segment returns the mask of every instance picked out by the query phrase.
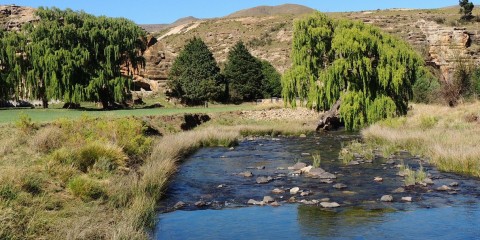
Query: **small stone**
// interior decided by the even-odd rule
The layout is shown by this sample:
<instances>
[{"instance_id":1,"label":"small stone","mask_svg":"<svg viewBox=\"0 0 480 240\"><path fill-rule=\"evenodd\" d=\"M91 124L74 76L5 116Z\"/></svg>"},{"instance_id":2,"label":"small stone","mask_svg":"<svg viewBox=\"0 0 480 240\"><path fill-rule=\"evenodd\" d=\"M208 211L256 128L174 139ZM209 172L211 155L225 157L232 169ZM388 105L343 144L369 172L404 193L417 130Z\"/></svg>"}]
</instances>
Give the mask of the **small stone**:
<instances>
[{"instance_id":1,"label":"small stone","mask_svg":"<svg viewBox=\"0 0 480 240\"><path fill-rule=\"evenodd\" d=\"M302 138L306 138L307 137L306 134L302 134L298 137Z\"/></svg>"},{"instance_id":2,"label":"small stone","mask_svg":"<svg viewBox=\"0 0 480 240\"><path fill-rule=\"evenodd\" d=\"M459 183L457 182L453 182L448 185L451 187L455 187L459 186Z\"/></svg>"},{"instance_id":3,"label":"small stone","mask_svg":"<svg viewBox=\"0 0 480 240\"><path fill-rule=\"evenodd\" d=\"M333 183L333 180L329 179L321 179L320 182L322 183L329 184Z\"/></svg>"},{"instance_id":4,"label":"small stone","mask_svg":"<svg viewBox=\"0 0 480 240\"><path fill-rule=\"evenodd\" d=\"M395 164L395 161L391 159L387 161L386 164Z\"/></svg>"},{"instance_id":5,"label":"small stone","mask_svg":"<svg viewBox=\"0 0 480 240\"><path fill-rule=\"evenodd\" d=\"M373 160L368 159L364 161L366 162L364 163L370 163L368 164L373 163Z\"/></svg>"},{"instance_id":6,"label":"small stone","mask_svg":"<svg viewBox=\"0 0 480 240\"><path fill-rule=\"evenodd\" d=\"M342 183L338 183L332 186L337 189L342 189L347 188L347 185L346 185Z\"/></svg>"},{"instance_id":7,"label":"small stone","mask_svg":"<svg viewBox=\"0 0 480 240\"><path fill-rule=\"evenodd\" d=\"M272 193L275 194L281 194L285 193L285 191L281 189L277 188L276 188L272 190Z\"/></svg>"},{"instance_id":8,"label":"small stone","mask_svg":"<svg viewBox=\"0 0 480 240\"><path fill-rule=\"evenodd\" d=\"M423 184L424 183L428 185L433 185L434 183L432 179L430 178L426 178L423 180Z\"/></svg>"},{"instance_id":9,"label":"small stone","mask_svg":"<svg viewBox=\"0 0 480 240\"><path fill-rule=\"evenodd\" d=\"M257 183L260 184L265 184L270 182L273 181L273 178L269 176L270 177L258 177L256 180Z\"/></svg>"},{"instance_id":10,"label":"small stone","mask_svg":"<svg viewBox=\"0 0 480 240\"><path fill-rule=\"evenodd\" d=\"M296 202L296 198L293 196L289 198L288 201L290 203L295 203Z\"/></svg>"},{"instance_id":11,"label":"small stone","mask_svg":"<svg viewBox=\"0 0 480 240\"><path fill-rule=\"evenodd\" d=\"M243 172L238 175L248 178L253 177L253 173L249 171L245 171L247 172Z\"/></svg>"},{"instance_id":12,"label":"small stone","mask_svg":"<svg viewBox=\"0 0 480 240\"><path fill-rule=\"evenodd\" d=\"M392 202L393 200L393 196L389 195L386 195L382 196L380 200L383 202Z\"/></svg>"},{"instance_id":13,"label":"small stone","mask_svg":"<svg viewBox=\"0 0 480 240\"><path fill-rule=\"evenodd\" d=\"M259 166L255 168L258 170L263 170L267 167L263 166Z\"/></svg>"},{"instance_id":14,"label":"small stone","mask_svg":"<svg viewBox=\"0 0 480 240\"><path fill-rule=\"evenodd\" d=\"M319 177L319 178L324 179L336 179L336 176L333 174L326 172L322 173Z\"/></svg>"},{"instance_id":15,"label":"small stone","mask_svg":"<svg viewBox=\"0 0 480 240\"><path fill-rule=\"evenodd\" d=\"M444 185L438 188L437 187L437 191L449 191L452 189L448 186Z\"/></svg>"},{"instance_id":16,"label":"small stone","mask_svg":"<svg viewBox=\"0 0 480 240\"><path fill-rule=\"evenodd\" d=\"M360 165L359 161L352 161L347 164L351 166L357 165Z\"/></svg>"},{"instance_id":17,"label":"small stone","mask_svg":"<svg viewBox=\"0 0 480 240\"><path fill-rule=\"evenodd\" d=\"M300 189L298 188L300 187L295 187L291 189L290 190L290 194L294 195L298 193Z\"/></svg>"},{"instance_id":18,"label":"small stone","mask_svg":"<svg viewBox=\"0 0 480 240\"><path fill-rule=\"evenodd\" d=\"M277 207L282 206L277 202L275 201L271 203L270 206L275 207Z\"/></svg>"},{"instance_id":19,"label":"small stone","mask_svg":"<svg viewBox=\"0 0 480 240\"><path fill-rule=\"evenodd\" d=\"M195 203L195 206L198 207L202 207L206 206L206 202L202 201L199 201Z\"/></svg>"},{"instance_id":20,"label":"small stone","mask_svg":"<svg viewBox=\"0 0 480 240\"><path fill-rule=\"evenodd\" d=\"M308 153L301 153L301 156L310 156L312 154Z\"/></svg>"},{"instance_id":21,"label":"small stone","mask_svg":"<svg viewBox=\"0 0 480 240\"><path fill-rule=\"evenodd\" d=\"M301 170L297 170L292 172L289 174L293 176L298 176L302 174L302 171Z\"/></svg>"},{"instance_id":22,"label":"small stone","mask_svg":"<svg viewBox=\"0 0 480 240\"><path fill-rule=\"evenodd\" d=\"M265 203L270 203L275 201L272 197L268 196L264 196L263 201Z\"/></svg>"},{"instance_id":23,"label":"small stone","mask_svg":"<svg viewBox=\"0 0 480 240\"><path fill-rule=\"evenodd\" d=\"M220 185L218 185L217 188L223 188L227 186L223 184L222 184Z\"/></svg>"},{"instance_id":24,"label":"small stone","mask_svg":"<svg viewBox=\"0 0 480 240\"><path fill-rule=\"evenodd\" d=\"M407 202L412 202L412 197L402 197L402 201Z\"/></svg>"},{"instance_id":25,"label":"small stone","mask_svg":"<svg viewBox=\"0 0 480 240\"><path fill-rule=\"evenodd\" d=\"M357 193L353 191L343 191L342 193L346 195L356 195Z\"/></svg>"},{"instance_id":26,"label":"small stone","mask_svg":"<svg viewBox=\"0 0 480 240\"><path fill-rule=\"evenodd\" d=\"M264 205L264 203L260 201L257 201L253 199L251 199L246 203L249 205Z\"/></svg>"},{"instance_id":27,"label":"small stone","mask_svg":"<svg viewBox=\"0 0 480 240\"><path fill-rule=\"evenodd\" d=\"M376 182L383 182L383 178L379 177L375 177L374 180Z\"/></svg>"},{"instance_id":28,"label":"small stone","mask_svg":"<svg viewBox=\"0 0 480 240\"><path fill-rule=\"evenodd\" d=\"M330 200L330 198L324 198L322 199L318 200L321 202L329 202Z\"/></svg>"},{"instance_id":29,"label":"small stone","mask_svg":"<svg viewBox=\"0 0 480 240\"><path fill-rule=\"evenodd\" d=\"M324 208L335 208L340 207L340 204L339 204L335 202L321 202L320 205Z\"/></svg>"},{"instance_id":30,"label":"small stone","mask_svg":"<svg viewBox=\"0 0 480 240\"><path fill-rule=\"evenodd\" d=\"M186 206L186 204L184 202L180 201L178 202L174 205L175 210L176 209L180 209Z\"/></svg>"},{"instance_id":31,"label":"small stone","mask_svg":"<svg viewBox=\"0 0 480 240\"><path fill-rule=\"evenodd\" d=\"M232 151L236 149L234 147L230 147L229 150Z\"/></svg>"},{"instance_id":32,"label":"small stone","mask_svg":"<svg viewBox=\"0 0 480 240\"><path fill-rule=\"evenodd\" d=\"M391 192L396 193L404 193L405 192L405 188L401 187L399 188L398 188Z\"/></svg>"}]
</instances>

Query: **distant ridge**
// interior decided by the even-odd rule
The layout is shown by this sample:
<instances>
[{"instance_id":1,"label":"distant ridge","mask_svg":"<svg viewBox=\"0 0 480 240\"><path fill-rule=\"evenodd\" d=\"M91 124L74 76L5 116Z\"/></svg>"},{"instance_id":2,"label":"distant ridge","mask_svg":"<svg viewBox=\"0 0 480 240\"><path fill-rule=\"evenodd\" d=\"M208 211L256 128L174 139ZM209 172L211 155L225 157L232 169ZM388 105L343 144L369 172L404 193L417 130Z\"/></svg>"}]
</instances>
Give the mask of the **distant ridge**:
<instances>
[{"instance_id":1,"label":"distant ridge","mask_svg":"<svg viewBox=\"0 0 480 240\"><path fill-rule=\"evenodd\" d=\"M148 32L159 32L163 30L179 26L185 24L187 24L195 22L201 19L190 16L188 17L181 18L170 24L139 24L140 28L141 27Z\"/></svg>"},{"instance_id":2,"label":"distant ridge","mask_svg":"<svg viewBox=\"0 0 480 240\"><path fill-rule=\"evenodd\" d=\"M310 13L317 10L302 5L294 4L284 4L277 6L260 6L248 9L237 11L225 17L229 18L248 17L265 16L288 14L299 15L303 14Z\"/></svg>"}]
</instances>

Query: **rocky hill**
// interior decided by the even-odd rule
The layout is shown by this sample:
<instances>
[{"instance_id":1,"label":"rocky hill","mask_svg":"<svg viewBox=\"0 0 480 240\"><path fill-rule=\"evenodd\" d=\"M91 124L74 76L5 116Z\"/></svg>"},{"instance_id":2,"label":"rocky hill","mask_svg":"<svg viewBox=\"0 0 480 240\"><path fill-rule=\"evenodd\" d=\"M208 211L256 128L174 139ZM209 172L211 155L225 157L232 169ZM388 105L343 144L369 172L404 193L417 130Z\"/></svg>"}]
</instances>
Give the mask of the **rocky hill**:
<instances>
[{"instance_id":1,"label":"rocky hill","mask_svg":"<svg viewBox=\"0 0 480 240\"><path fill-rule=\"evenodd\" d=\"M34 14L35 10L34 8L26 7L22 7L14 5L0 5L0 28L5 30L16 31L20 29L22 25L29 22L33 22L37 20L37 18Z\"/></svg>"},{"instance_id":2,"label":"rocky hill","mask_svg":"<svg viewBox=\"0 0 480 240\"><path fill-rule=\"evenodd\" d=\"M294 15L300 15L310 13L316 10L305 6L294 4L284 4L277 6L260 6L248 9L238 11L225 17L228 18L255 17L267 16L278 15L283 15L287 14Z\"/></svg>"}]
</instances>

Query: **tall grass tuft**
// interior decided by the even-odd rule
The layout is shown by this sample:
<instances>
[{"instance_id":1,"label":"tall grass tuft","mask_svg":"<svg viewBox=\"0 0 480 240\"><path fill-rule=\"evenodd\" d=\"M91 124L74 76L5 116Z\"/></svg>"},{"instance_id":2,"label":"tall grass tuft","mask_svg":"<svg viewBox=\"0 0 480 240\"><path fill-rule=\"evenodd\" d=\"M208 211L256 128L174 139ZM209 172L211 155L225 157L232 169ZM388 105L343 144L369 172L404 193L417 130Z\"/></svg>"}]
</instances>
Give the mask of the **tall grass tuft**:
<instances>
[{"instance_id":1,"label":"tall grass tuft","mask_svg":"<svg viewBox=\"0 0 480 240\"><path fill-rule=\"evenodd\" d=\"M319 168L321 163L321 155L319 154L314 154L316 155L312 155L313 162L312 165L314 168Z\"/></svg>"}]
</instances>

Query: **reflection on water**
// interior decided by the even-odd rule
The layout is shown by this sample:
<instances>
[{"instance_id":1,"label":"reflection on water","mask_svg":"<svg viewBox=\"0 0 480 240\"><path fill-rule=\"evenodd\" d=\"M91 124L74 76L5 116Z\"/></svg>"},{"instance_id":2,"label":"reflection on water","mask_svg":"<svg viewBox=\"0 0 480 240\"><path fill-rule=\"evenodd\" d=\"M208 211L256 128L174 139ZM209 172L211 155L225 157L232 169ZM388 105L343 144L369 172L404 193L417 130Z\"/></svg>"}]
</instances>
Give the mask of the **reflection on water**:
<instances>
[{"instance_id":1,"label":"reflection on water","mask_svg":"<svg viewBox=\"0 0 480 240\"><path fill-rule=\"evenodd\" d=\"M170 185L166 197L161 204L161 213L154 234L155 239L384 239L480 239L480 229L477 225L480 221L480 181L449 174L444 174L426 166L434 178L436 184L433 188L456 181L461 184L456 195L424 189L395 194L390 193L402 185L401 178L396 175L397 169L389 164L385 164L383 159L376 159L373 164L366 164L358 166L344 166L337 158L341 144L359 136L334 133L305 139L294 138L268 139L257 139L253 141L244 141L233 151L223 148L203 148L184 162ZM337 174L336 182L346 183L348 192L336 190L329 184L320 183L318 180L301 177L278 177L288 174L289 170L282 170L298 161L311 162L311 156L302 156L302 153L320 153L322 157L321 167L330 172ZM319 207L285 203L290 194L271 195L272 188L290 188L295 186L314 192L312 195L296 198L307 200L329 198L333 201L340 203L342 207L334 210L326 210ZM260 200L266 195L272 196L283 205L277 208L267 207L245 207L249 198ZM256 176L273 176L276 180L268 184L255 184ZM186 211L169 212L174 204L179 201L187 202ZM397 201L388 204L379 202L379 198L385 194L392 194ZM397 162L406 161L413 166L419 162L405 154L397 157ZM247 170L256 175L252 178L244 178L236 174ZM397 200L404 196L412 196L414 203L403 203ZM208 207L196 208L194 203L200 200L210 203ZM372 180L376 175L384 178L383 183L377 183ZM258 165L266 168L257 169Z\"/></svg>"}]
</instances>

